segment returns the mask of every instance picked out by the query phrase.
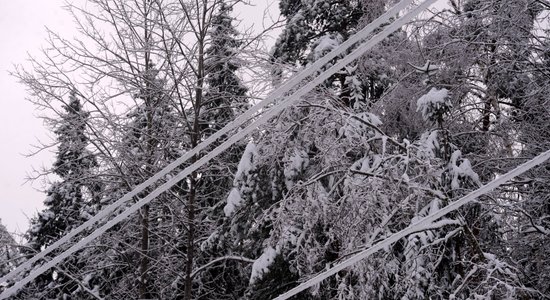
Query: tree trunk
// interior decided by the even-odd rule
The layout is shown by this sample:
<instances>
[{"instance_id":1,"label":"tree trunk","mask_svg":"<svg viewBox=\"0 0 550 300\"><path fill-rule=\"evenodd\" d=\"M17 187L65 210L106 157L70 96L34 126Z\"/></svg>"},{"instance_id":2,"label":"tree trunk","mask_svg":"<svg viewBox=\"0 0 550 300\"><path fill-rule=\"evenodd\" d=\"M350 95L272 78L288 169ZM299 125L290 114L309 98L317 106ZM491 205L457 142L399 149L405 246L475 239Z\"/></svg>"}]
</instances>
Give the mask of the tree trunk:
<instances>
[{"instance_id":1,"label":"tree trunk","mask_svg":"<svg viewBox=\"0 0 550 300\"><path fill-rule=\"evenodd\" d=\"M149 205L145 205L141 210L141 250L140 273L140 277L139 292L140 298L144 299L149 297L148 292L148 280L147 276L149 265L148 251L149 249Z\"/></svg>"},{"instance_id":2,"label":"tree trunk","mask_svg":"<svg viewBox=\"0 0 550 300\"><path fill-rule=\"evenodd\" d=\"M190 185L188 199L188 229L187 252L186 272L185 291L184 300L191 300L192 294L192 277L194 257L195 224L195 209L196 193L197 173L193 171L189 179ZM199 38L198 45L197 87L195 89L194 116L193 127L193 131L191 135L191 147L193 148L197 146L201 138L200 113L202 104L204 80L204 40ZM192 164L196 162L198 158L195 155L191 160ZM203 33L201 36L205 36Z\"/></svg>"},{"instance_id":3,"label":"tree trunk","mask_svg":"<svg viewBox=\"0 0 550 300\"><path fill-rule=\"evenodd\" d=\"M190 300L192 296L192 279L191 275L193 270L194 248L195 230L194 222L195 208L195 198L196 192L195 183L195 173L193 173L190 179L190 189L188 199L188 230L187 251L186 274L184 300Z\"/></svg>"}]
</instances>

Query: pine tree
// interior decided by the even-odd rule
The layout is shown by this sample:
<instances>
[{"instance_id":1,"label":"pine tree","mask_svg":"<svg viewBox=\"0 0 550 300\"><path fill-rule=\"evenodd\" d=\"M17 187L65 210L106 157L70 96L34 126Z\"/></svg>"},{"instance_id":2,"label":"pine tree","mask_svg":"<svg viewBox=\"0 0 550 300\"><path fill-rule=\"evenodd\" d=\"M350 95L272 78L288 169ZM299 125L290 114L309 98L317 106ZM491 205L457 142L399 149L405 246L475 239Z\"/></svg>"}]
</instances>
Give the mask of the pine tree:
<instances>
[{"instance_id":1,"label":"pine tree","mask_svg":"<svg viewBox=\"0 0 550 300\"><path fill-rule=\"evenodd\" d=\"M26 236L29 248L35 252L39 252L71 230L82 223L94 214L94 193L97 192L96 187L90 184L93 170L98 165L94 156L87 148L89 142L86 132L89 113L84 110L75 90L70 93L69 102L62 108L66 111L61 117L55 130L59 144L54 164L51 171L61 179L53 183L47 191L47 198L44 202L46 208L31 220L31 226ZM72 280L57 271L44 274L36 283L36 291L44 297L46 292L50 297L62 297L75 291L78 287ZM73 267L78 268L75 264L68 263ZM46 286L53 287L45 290Z\"/></svg>"},{"instance_id":2,"label":"pine tree","mask_svg":"<svg viewBox=\"0 0 550 300\"><path fill-rule=\"evenodd\" d=\"M76 92L72 91L67 105L64 106L65 114L61 116L58 127L54 130L59 142L56 158L51 171L60 178L59 182L53 183L47 192L48 196L44 203L47 208L37 216L39 217L33 220L28 236L31 247L37 251L47 246L86 219L90 212L88 211L91 198L92 189L87 183L92 170L97 164L93 154L87 149L88 141L86 134L86 124L89 114L83 109Z\"/></svg>"},{"instance_id":3,"label":"pine tree","mask_svg":"<svg viewBox=\"0 0 550 300\"><path fill-rule=\"evenodd\" d=\"M205 66L207 90L202 109L202 116L205 129L209 128L211 130L203 130L203 134L207 136L223 127L241 113L245 111L248 105L246 94L248 90L242 83L236 73L241 64L239 56L239 49L242 45L242 41L239 38L239 34L232 24L234 19L230 14L232 11L232 6L223 1L219 1L220 6L217 13L213 16L209 33L210 39L210 43L205 52L206 57L205 62Z\"/></svg>"},{"instance_id":4,"label":"pine tree","mask_svg":"<svg viewBox=\"0 0 550 300\"><path fill-rule=\"evenodd\" d=\"M247 109L248 103L247 89L237 74L241 64L239 52L243 44L241 40L242 36L233 26L234 18L231 14L234 3L230 1L217 1L217 12L213 15L209 35L209 45L205 52L205 77L206 89L203 105L201 109L201 138L206 138L223 127ZM242 254L228 245L222 246L223 241L225 217L223 210L223 204L233 185L233 179L231 174L237 167L241 153L245 149L241 143L237 143L212 161L205 167L200 170L200 178L197 182L197 219L201 221L197 231L202 235L196 239L202 241L199 245L200 251L196 258L198 266L205 265L217 258ZM246 287L247 273L242 271L249 263L233 259L225 259L197 274L195 281L196 294L209 299L234 299L242 296Z\"/></svg>"}]
</instances>

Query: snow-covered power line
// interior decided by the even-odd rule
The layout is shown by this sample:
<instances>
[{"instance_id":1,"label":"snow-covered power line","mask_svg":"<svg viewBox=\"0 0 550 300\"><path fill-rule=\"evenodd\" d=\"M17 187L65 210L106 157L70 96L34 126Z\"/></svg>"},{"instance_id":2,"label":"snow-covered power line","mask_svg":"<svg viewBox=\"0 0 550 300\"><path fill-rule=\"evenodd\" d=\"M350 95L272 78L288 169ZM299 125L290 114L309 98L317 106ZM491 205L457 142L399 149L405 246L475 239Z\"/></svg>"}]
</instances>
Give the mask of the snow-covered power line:
<instances>
[{"instance_id":1,"label":"snow-covered power line","mask_svg":"<svg viewBox=\"0 0 550 300\"><path fill-rule=\"evenodd\" d=\"M479 188L456 201L450 204L404 229L396 233L336 265L328 270L321 273L285 293L280 295L272 300L285 300L317 284L344 269L351 266L375 253L380 250L388 247L403 238L413 233L432 228L433 222L451 212L456 210L466 204L489 192L510 180L528 171L534 167L543 163L550 158L550 149L543 153Z\"/></svg>"},{"instance_id":2,"label":"snow-covered power line","mask_svg":"<svg viewBox=\"0 0 550 300\"><path fill-rule=\"evenodd\" d=\"M287 98L262 114L252 123L229 138L222 144L188 167L118 215L104 224L60 254L36 269L31 271L27 276L0 294L0 299L4 299L17 292L20 288L86 245L125 218L133 213L184 178L242 138L295 102L331 76L362 55L378 43L411 20L437 0L426 0L387 26L379 33L372 37L352 52L345 56L331 67L306 84ZM35 263L89 227L107 217L128 201L152 184L156 182L224 135L240 126L247 121L253 118L265 107L276 100L281 98L308 77L316 73L329 62L369 36L376 29L387 22L399 12L411 4L414 0L402 0L384 14L322 58L299 73L273 92L267 98L244 113L193 149L182 156L115 202L101 211L95 216L60 239L49 247L26 262L13 271L1 278L0 282L5 282L12 279L22 271L28 269Z\"/></svg>"}]
</instances>

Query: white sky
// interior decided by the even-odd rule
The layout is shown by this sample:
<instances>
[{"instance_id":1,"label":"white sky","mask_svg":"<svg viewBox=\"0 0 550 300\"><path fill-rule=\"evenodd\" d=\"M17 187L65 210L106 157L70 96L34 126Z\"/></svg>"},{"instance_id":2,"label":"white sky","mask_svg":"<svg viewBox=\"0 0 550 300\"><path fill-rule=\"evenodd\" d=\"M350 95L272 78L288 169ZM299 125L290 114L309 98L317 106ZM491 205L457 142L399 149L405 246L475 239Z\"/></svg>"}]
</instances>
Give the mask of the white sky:
<instances>
[{"instance_id":1,"label":"white sky","mask_svg":"<svg viewBox=\"0 0 550 300\"><path fill-rule=\"evenodd\" d=\"M45 26L55 30L60 30L68 35L72 33L72 22L61 8L64 0L0 0L0 74L1 107L0 112L0 217L10 232L24 232L28 226L28 220L35 212L41 208L44 194L36 190L42 188L40 182L35 182L34 187L29 183L25 184L25 179L33 167L38 168L52 164L52 153L44 152L30 158L23 156L32 150L31 144L37 145L37 139L47 140L48 132L37 117L33 105L25 100L26 94L24 86L18 83L16 79L7 73L12 70L14 64L24 64L28 53L39 54L40 46L45 44Z\"/></svg>"}]
</instances>

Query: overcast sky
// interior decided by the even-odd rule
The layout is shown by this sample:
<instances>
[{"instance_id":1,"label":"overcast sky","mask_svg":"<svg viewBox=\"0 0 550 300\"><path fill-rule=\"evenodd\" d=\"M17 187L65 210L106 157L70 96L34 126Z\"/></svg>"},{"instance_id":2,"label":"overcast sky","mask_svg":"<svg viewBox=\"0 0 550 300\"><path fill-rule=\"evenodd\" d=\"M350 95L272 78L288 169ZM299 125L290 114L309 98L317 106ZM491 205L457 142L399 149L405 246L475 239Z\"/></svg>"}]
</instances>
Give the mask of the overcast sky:
<instances>
[{"instance_id":1,"label":"overcast sky","mask_svg":"<svg viewBox=\"0 0 550 300\"><path fill-rule=\"evenodd\" d=\"M28 227L28 219L43 207L42 202L45 197L43 184L39 181L32 183L25 180L32 170L51 167L53 160L55 148L48 151L43 151L31 157L24 156L35 150L31 145L37 145L39 140L47 143L52 141L51 134L43 125L41 120L37 117L41 112L35 110L32 104L25 100L26 94L24 86L7 73L14 70L14 65L25 65L28 54L39 56L41 47L46 45L46 26L65 37L71 37L76 34L72 19L62 7L66 0L0 0L0 39L0 86L2 106L0 110L0 219L10 232L23 233ZM270 4L276 14L276 0L252 0L256 7L248 7L243 11L234 10L237 17L244 20L242 26L248 26L254 24L260 29L264 10ZM77 3L84 0L73 0Z\"/></svg>"},{"instance_id":2,"label":"overcast sky","mask_svg":"<svg viewBox=\"0 0 550 300\"><path fill-rule=\"evenodd\" d=\"M23 156L32 151L31 144L37 144L38 139L48 141L48 133L42 124L41 120L36 117L37 113L32 104L25 100L26 95L24 87L14 78L7 73L13 69L13 64L24 64L28 52L38 54L41 46L45 39L45 26L68 35L73 35L72 22L62 8L63 0L0 0L0 66L0 88L1 94L0 127L0 217L4 225L12 232L24 232L28 226L27 216L30 217L39 209L44 198L44 194L36 190L42 188L40 182L24 184L27 173L31 172L33 167L38 168L51 165L53 154L46 152L40 153L30 158Z\"/></svg>"}]
</instances>

